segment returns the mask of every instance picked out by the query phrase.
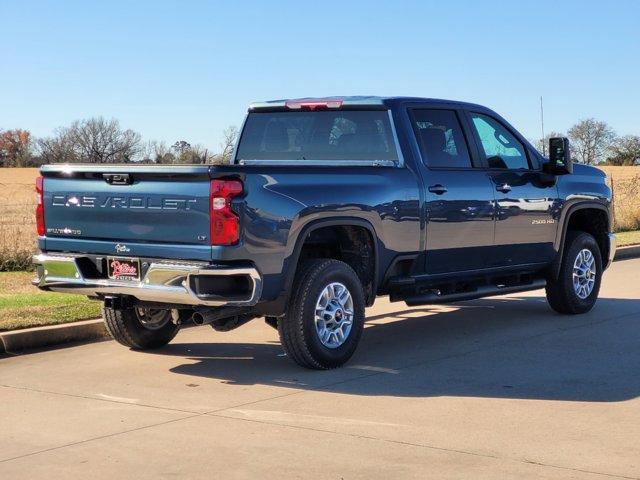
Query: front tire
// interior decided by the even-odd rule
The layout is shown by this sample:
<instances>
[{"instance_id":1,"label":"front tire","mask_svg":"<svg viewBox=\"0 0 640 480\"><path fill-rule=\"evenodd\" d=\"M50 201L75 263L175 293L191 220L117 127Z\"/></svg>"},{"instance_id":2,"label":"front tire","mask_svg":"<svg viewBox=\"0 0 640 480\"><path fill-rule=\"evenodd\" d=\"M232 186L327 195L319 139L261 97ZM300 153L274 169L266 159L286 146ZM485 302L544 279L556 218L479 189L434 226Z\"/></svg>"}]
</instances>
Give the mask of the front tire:
<instances>
[{"instance_id":1,"label":"front tire","mask_svg":"<svg viewBox=\"0 0 640 480\"><path fill-rule=\"evenodd\" d=\"M176 336L180 327L172 322L171 314L169 310L138 308L115 309L103 307L102 314L106 327L111 336L119 343L127 347L138 350L143 350L159 348L166 345Z\"/></svg>"},{"instance_id":2,"label":"front tire","mask_svg":"<svg viewBox=\"0 0 640 480\"><path fill-rule=\"evenodd\" d=\"M552 309L561 314L579 314L589 312L593 307L598 297L603 270L601 253L598 245L593 236L585 232L575 231L570 231L567 235L563 258L557 279L549 280L546 286L546 294L548 302Z\"/></svg>"},{"instance_id":3,"label":"front tire","mask_svg":"<svg viewBox=\"0 0 640 480\"><path fill-rule=\"evenodd\" d=\"M349 360L357 348L364 327L365 307L363 287L357 275L351 267L345 263L334 259L319 259L306 262L296 276L288 308L284 317L278 319L278 330L281 342L287 355L300 366L312 369L330 369L340 367Z\"/></svg>"}]
</instances>

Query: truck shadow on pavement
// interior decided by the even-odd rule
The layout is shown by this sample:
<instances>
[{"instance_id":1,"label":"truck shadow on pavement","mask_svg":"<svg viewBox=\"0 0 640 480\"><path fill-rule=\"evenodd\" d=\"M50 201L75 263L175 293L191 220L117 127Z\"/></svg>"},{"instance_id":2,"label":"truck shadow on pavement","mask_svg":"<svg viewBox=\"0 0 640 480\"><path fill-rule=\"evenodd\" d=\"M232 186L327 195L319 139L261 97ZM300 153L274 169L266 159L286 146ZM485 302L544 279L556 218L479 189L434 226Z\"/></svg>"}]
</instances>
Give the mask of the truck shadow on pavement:
<instances>
[{"instance_id":1,"label":"truck shadow on pavement","mask_svg":"<svg viewBox=\"0 0 640 480\"><path fill-rule=\"evenodd\" d=\"M602 402L624 401L640 396L640 300L601 298L592 312L579 316L563 316L551 312L544 298L527 296L504 299L484 299L443 306L409 308L400 303L394 312L369 317L360 346L351 361L342 369L321 372L301 369L284 357L275 332L272 343L214 343L206 343L172 344L156 353L182 357L188 361L171 369L176 374L220 380L229 385L251 385L258 384L368 396L460 396Z\"/></svg>"}]
</instances>

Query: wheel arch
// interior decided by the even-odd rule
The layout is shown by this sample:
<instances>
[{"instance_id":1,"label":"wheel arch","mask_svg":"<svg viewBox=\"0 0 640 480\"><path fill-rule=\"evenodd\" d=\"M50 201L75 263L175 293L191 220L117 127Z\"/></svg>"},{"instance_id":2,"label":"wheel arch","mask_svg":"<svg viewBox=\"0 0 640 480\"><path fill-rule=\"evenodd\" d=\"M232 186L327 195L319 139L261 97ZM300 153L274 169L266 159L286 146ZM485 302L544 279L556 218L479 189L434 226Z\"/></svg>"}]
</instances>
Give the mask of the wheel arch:
<instances>
[{"instance_id":1,"label":"wheel arch","mask_svg":"<svg viewBox=\"0 0 640 480\"><path fill-rule=\"evenodd\" d=\"M578 218L574 215L583 215L586 210L597 210L602 217L603 213L606 220L605 232L600 232L600 235L594 235L600 247L602 258L607 259L609 245L606 241L606 236L611 229L611 224L610 211L605 204L597 202L583 202L572 205L566 209L561 221L561 227L556 237L555 247L557 252L556 258L550 269L550 277L556 279L558 277L563 257L566 238L572 219ZM587 229L586 233L593 233Z\"/></svg>"},{"instance_id":2,"label":"wheel arch","mask_svg":"<svg viewBox=\"0 0 640 480\"><path fill-rule=\"evenodd\" d=\"M297 236L292 242L295 242L291 253L285 260L283 265L284 281L284 301L288 301L292 286L299 263L300 258L305 243L312 233L324 228L331 227L353 227L364 228L369 234L373 251L373 272L371 293L367 299L367 306L374 301L378 286L380 266L379 243L374 226L368 221L364 219L355 217L335 217L330 219L321 219L313 220L304 225Z\"/></svg>"}]
</instances>

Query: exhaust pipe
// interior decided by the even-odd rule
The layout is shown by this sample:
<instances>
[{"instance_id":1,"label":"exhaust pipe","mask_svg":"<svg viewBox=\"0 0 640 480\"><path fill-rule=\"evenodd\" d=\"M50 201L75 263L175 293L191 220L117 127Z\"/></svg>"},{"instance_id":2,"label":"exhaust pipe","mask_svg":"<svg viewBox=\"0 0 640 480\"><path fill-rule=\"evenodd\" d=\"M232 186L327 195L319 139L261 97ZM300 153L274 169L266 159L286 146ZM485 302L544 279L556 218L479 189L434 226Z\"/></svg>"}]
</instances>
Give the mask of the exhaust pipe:
<instances>
[{"instance_id":1,"label":"exhaust pipe","mask_svg":"<svg viewBox=\"0 0 640 480\"><path fill-rule=\"evenodd\" d=\"M257 317L259 315L240 307L222 307L215 309L196 309L192 315L191 319L194 324L199 326L209 324L211 324L216 331L227 331L232 330Z\"/></svg>"},{"instance_id":2,"label":"exhaust pipe","mask_svg":"<svg viewBox=\"0 0 640 480\"><path fill-rule=\"evenodd\" d=\"M197 308L192 315L191 319L195 325L204 325L213 323L220 319L235 316L247 310L240 307L235 307L223 306L216 308Z\"/></svg>"},{"instance_id":3,"label":"exhaust pipe","mask_svg":"<svg viewBox=\"0 0 640 480\"><path fill-rule=\"evenodd\" d=\"M220 313L216 310L195 310L191 318L192 322L196 325L200 326L208 324L213 322L221 317Z\"/></svg>"}]
</instances>

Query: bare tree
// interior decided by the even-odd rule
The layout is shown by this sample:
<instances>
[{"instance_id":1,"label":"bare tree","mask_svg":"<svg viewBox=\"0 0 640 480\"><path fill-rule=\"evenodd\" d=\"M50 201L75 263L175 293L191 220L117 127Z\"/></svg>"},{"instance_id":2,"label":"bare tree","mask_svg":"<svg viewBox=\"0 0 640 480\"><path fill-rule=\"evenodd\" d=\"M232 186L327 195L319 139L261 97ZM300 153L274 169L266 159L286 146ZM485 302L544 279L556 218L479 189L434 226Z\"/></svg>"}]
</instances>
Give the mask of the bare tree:
<instances>
[{"instance_id":1,"label":"bare tree","mask_svg":"<svg viewBox=\"0 0 640 480\"><path fill-rule=\"evenodd\" d=\"M236 126L229 126L222 131L223 139L220 145L220 152L212 157L213 163L220 164L226 164L230 163L234 148L238 139L239 131Z\"/></svg>"},{"instance_id":2,"label":"bare tree","mask_svg":"<svg viewBox=\"0 0 640 480\"><path fill-rule=\"evenodd\" d=\"M208 162L209 156L208 149L207 149L201 145L195 145L193 146L189 145L189 148L184 151L178 158L176 161L179 163L188 164L204 164Z\"/></svg>"},{"instance_id":3,"label":"bare tree","mask_svg":"<svg viewBox=\"0 0 640 480\"><path fill-rule=\"evenodd\" d=\"M191 144L188 142L184 140L179 140L174 143L171 148L175 151L178 156L182 155L186 152L191 149Z\"/></svg>"},{"instance_id":4,"label":"bare tree","mask_svg":"<svg viewBox=\"0 0 640 480\"><path fill-rule=\"evenodd\" d=\"M616 165L620 166L625 165L629 166L640 165L640 136L632 135L628 135L617 138L610 147L610 154L607 163L611 165Z\"/></svg>"},{"instance_id":5,"label":"bare tree","mask_svg":"<svg viewBox=\"0 0 640 480\"><path fill-rule=\"evenodd\" d=\"M548 155L548 147L550 138L561 137L566 136L562 133L553 131L547 134L546 134L544 138L541 138L531 143L536 147L536 148L540 154Z\"/></svg>"},{"instance_id":6,"label":"bare tree","mask_svg":"<svg viewBox=\"0 0 640 480\"><path fill-rule=\"evenodd\" d=\"M220 145L221 147L221 155L222 159L225 163L229 163L232 154L235 147L236 142L238 138L238 128L235 126L228 126L223 132L223 140Z\"/></svg>"},{"instance_id":7,"label":"bare tree","mask_svg":"<svg viewBox=\"0 0 640 480\"><path fill-rule=\"evenodd\" d=\"M118 121L114 119L107 120L102 117L97 117L84 120L75 121L69 127L58 129L53 137L39 140L39 145L42 156L50 163L69 162L107 163L120 163L133 161L141 151L141 135L131 130L121 128Z\"/></svg>"},{"instance_id":8,"label":"bare tree","mask_svg":"<svg viewBox=\"0 0 640 480\"><path fill-rule=\"evenodd\" d=\"M78 156L69 137L66 133L64 129L58 129L52 137L38 139L37 146L42 163L77 163L82 161Z\"/></svg>"},{"instance_id":9,"label":"bare tree","mask_svg":"<svg viewBox=\"0 0 640 480\"><path fill-rule=\"evenodd\" d=\"M204 164L208 162L210 156L208 149L199 144L193 145L183 139L174 143L171 148L176 154L173 163L188 164Z\"/></svg>"},{"instance_id":10,"label":"bare tree","mask_svg":"<svg viewBox=\"0 0 640 480\"><path fill-rule=\"evenodd\" d=\"M572 143L572 156L579 162L591 165L595 165L604 159L605 154L615 139L616 135L613 129L605 122L598 121L592 118L588 118L579 122L568 131L568 135Z\"/></svg>"},{"instance_id":11,"label":"bare tree","mask_svg":"<svg viewBox=\"0 0 640 480\"><path fill-rule=\"evenodd\" d=\"M144 163L167 164L175 163L176 157L171 151L171 149L163 142L153 140L145 143L144 147L143 147L141 156Z\"/></svg>"},{"instance_id":12,"label":"bare tree","mask_svg":"<svg viewBox=\"0 0 640 480\"><path fill-rule=\"evenodd\" d=\"M118 121L114 119L108 120L100 117L84 120L76 121L67 129L67 134L82 160L91 163L119 163L132 161L140 151L141 145L141 135L129 129L125 130L121 129Z\"/></svg>"},{"instance_id":13,"label":"bare tree","mask_svg":"<svg viewBox=\"0 0 640 480\"><path fill-rule=\"evenodd\" d=\"M208 163L210 155L208 149L198 144L191 148L192 162L190 163L204 164Z\"/></svg>"}]
</instances>

